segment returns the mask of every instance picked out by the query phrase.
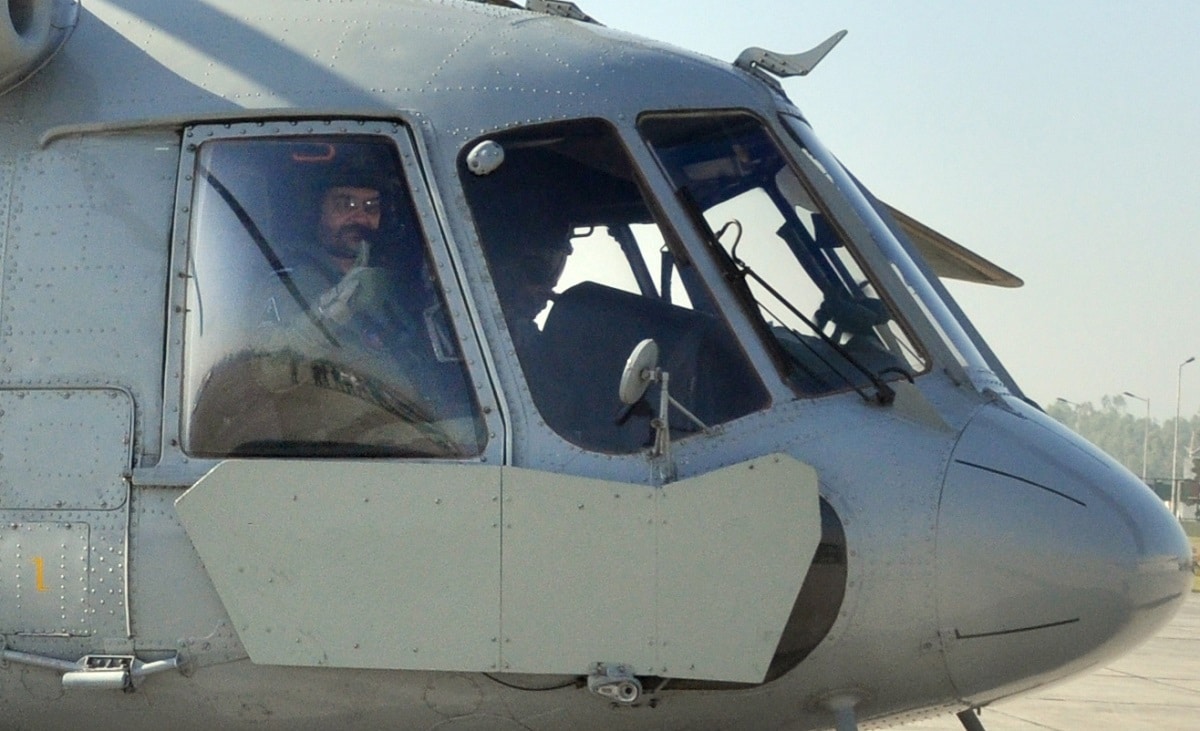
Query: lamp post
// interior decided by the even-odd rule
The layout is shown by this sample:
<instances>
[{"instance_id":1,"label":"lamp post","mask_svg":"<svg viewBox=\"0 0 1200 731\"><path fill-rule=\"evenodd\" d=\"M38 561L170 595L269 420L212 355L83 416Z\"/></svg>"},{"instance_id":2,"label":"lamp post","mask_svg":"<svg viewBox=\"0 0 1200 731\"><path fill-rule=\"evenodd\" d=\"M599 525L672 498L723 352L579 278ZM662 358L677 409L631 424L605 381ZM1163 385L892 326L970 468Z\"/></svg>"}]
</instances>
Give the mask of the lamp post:
<instances>
[{"instance_id":1,"label":"lamp post","mask_svg":"<svg viewBox=\"0 0 1200 731\"><path fill-rule=\"evenodd\" d=\"M1193 356L1180 363L1177 370L1177 389L1176 410L1174 426L1174 439L1172 457L1171 511L1174 516L1179 517L1179 498L1180 494L1178 480L1178 442L1180 411L1182 368L1188 364L1193 362L1197 359Z\"/></svg>"},{"instance_id":2,"label":"lamp post","mask_svg":"<svg viewBox=\"0 0 1200 731\"><path fill-rule=\"evenodd\" d=\"M1146 415L1144 431L1143 454L1143 460L1142 479L1143 483L1147 483L1147 466L1148 444L1148 437L1150 418L1150 399L1140 397L1130 392L1126 391L1124 395L1137 400L1144 402L1146 406Z\"/></svg>"},{"instance_id":3,"label":"lamp post","mask_svg":"<svg viewBox=\"0 0 1200 731\"><path fill-rule=\"evenodd\" d=\"M1078 414L1079 404L1062 397L1057 397L1056 401L1071 407L1071 421L1070 428L1073 430L1078 431Z\"/></svg>"}]
</instances>

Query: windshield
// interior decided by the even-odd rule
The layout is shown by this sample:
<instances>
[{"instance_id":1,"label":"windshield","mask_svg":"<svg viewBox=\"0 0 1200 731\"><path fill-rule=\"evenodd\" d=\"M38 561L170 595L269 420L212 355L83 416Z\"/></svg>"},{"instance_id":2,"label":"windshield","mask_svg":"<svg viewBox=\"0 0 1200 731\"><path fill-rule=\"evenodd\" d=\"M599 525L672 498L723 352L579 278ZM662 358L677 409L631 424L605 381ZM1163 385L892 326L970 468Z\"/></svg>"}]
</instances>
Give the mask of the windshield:
<instances>
[{"instance_id":1,"label":"windshield","mask_svg":"<svg viewBox=\"0 0 1200 731\"><path fill-rule=\"evenodd\" d=\"M802 394L813 395L874 386L884 393L883 381L912 377L928 368L928 360L904 327L873 278L851 248L836 216L818 204L818 200L840 200L823 168L811 155L797 161L794 168L758 118L737 112L704 115L653 115L641 119L639 128L709 238L710 244L774 343L789 379Z\"/></svg>"},{"instance_id":2,"label":"windshield","mask_svg":"<svg viewBox=\"0 0 1200 731\"><path fill-rule=\"evenodd\" d=\"M769 396L707 288L644 192L636 168L612 126L597 120L576 120L509 130L466 145L462 161L462 182L512 344L534 403L548 427L576 445L599 452L632 454L654 444L657 392L632 404L621 401L619 387L628 357L641 340L653 339L661 352L659 364L669 375L669 394L697 418L670 421L673 438L685 439L768 406ZM472 162L489 157L503 161L496 165L472 167Z\"/></svg>"},{"instance_id":3,"label":"windshield","mask_svg":"<svg viewBox=\"0 0 1200 731\"><path fill-rule=\"evenodd\" d=\"M806 123L797 117L785 114L782 118L793 138L807 156L819 165L836 189L858 213L857 217L867 226L870 238L878 245L891 264L891 270L922 312L953 360L953 365L959 367L979 392L1020 393L1015 385L986 345L974 330L961 312L957 316L947 303L949 296L933 274L927 278L897 239L897 234L884 222L878 209L870 203L862 189L819 142Z\"/></svg>"},{"instance_id":4,"label":"windshield","mask_svg":"<svg viewBox=\"0 0 1200 731\"><path fill-rule=\"evenodd\" d=\"M183 449L192 456L298 458L337 457L465 458L481 453L486 443L483 420L433 267L393 138L378 134L233 137L238 129L202 142L196 154L189 249L185 343Z\"/></svg>"}]
</instances>

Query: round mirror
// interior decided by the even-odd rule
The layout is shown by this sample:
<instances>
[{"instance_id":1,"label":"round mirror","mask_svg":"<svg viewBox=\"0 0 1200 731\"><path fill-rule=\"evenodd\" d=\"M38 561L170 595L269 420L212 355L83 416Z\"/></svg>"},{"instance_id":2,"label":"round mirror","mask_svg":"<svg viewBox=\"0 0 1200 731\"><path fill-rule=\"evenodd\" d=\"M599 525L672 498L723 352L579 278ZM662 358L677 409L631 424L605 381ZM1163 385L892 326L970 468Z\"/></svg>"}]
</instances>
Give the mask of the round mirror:
<instances>
[{"instance_id":1,"label":"round mirror","mask_svg":"<svg viewBox=\"0 0 1200 731\"><path fill-rule=\"evenodd\" d=\"M654 378L653 373L657 366L659 352L658 347L653 339L645 339L637 344L626 361L620 381L619 392L619 398L624 404L631 405L641 399L649 384Z\"/></svg>"}]
</instances>

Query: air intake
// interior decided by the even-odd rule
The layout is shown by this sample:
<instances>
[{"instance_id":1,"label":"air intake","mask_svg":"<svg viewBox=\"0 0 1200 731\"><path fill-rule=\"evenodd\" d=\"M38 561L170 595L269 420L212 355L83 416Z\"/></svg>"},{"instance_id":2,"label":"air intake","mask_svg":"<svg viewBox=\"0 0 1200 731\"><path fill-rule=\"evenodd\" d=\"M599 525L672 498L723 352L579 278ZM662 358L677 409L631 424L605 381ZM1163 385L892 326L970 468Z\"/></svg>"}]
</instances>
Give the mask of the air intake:
<instances>
[{"instance_id":1,"label":"air intake","mask_svg":"<svg viewBox=\"0 0 1200 731\"><path fill-rule=\"evenodd\" d=\"M32 76L50 60L71 34L77 22L79 13L79 0L0 0L0 94L5 93Z\"/></svg>"}]
</instances>

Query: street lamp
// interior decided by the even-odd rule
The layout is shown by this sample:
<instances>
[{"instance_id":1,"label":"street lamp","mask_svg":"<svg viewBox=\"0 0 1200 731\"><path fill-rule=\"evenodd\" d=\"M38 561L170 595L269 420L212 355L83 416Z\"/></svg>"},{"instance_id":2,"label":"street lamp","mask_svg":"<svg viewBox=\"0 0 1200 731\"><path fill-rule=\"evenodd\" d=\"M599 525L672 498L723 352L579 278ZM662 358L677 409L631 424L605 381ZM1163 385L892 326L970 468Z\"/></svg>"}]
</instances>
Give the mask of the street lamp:
<instances>
[{"instance_id":1,"label":"street lamp","mask_svg":"<svg viewBox=\"0 0 1200 731\"><path fill-rule=\"evenodd\" d=\"M1056 401L1071 407L1071 421L1070 428L1077 431L1079 418L1078 414L1079 404L1062 397L1057 397Z\"/></svg>"},{"instance_id":2,"label":"street lamp","mask_svg":"<svg viewBox=\"0 0 1200 731\"><path fill-rule=\"evenodd\" d=\"M1140 397L1130 392L1126 391L1124 395L1143 402L1146 404L1146 415L1144 432L1142 482L1147 483L1147 466L1148 444L1148 438L1150 419L1150 399Z\"/></svg>"},{"instance_id":3,"label":"street lamp","mask_svg":"<svg viewBox=\"0 0 1200 731\"><path fill-rule=\"evenodd\" d=\"M1180 363L1177 370L1177 389L1176 410L1174 428L1174 440L1172 456L1172 478L1171 501L1171 512L1179 518L1179 499L1180 491L1177 479L1178 471L1178 443L1181 391L1181 379L1183 367L1197 359L1193 356Z\"/></svg>"}]
</instances>

